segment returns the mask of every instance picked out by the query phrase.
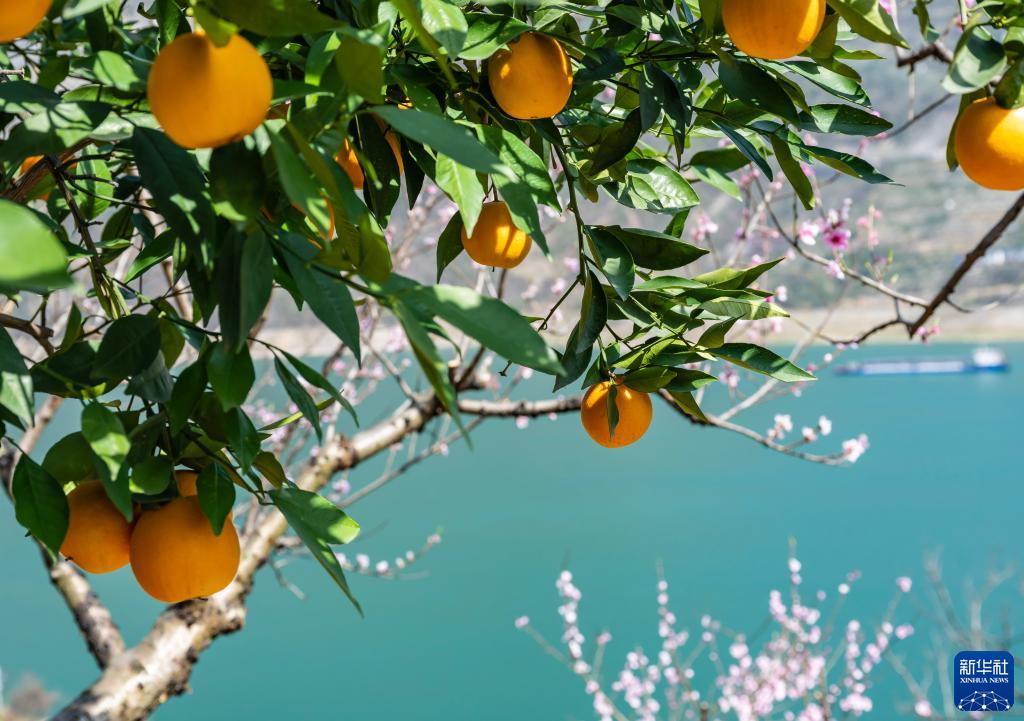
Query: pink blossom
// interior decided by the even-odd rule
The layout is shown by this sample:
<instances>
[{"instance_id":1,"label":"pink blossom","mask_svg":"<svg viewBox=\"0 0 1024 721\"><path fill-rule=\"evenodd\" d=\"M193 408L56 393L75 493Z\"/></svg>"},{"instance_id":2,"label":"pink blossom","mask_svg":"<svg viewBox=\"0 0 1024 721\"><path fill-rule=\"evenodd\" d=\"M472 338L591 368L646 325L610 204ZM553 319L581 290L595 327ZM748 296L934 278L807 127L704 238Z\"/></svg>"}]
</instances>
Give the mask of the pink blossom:
<instances>
[{"instance_id":1,"label":"pink blossom","mask_svg":"<svg viewBox=\"0 0 1024 721\"><path fill-rule=\"evenodd\" d=\"M516 629L521 629L529 625L530 620L529 617L524 615L516 618L514 624Z\"/></svg>"},{"instance_id":2,"label":"pink blossom","mask_svg":"<svg viewBox=\"0 0 1024 721\"><path fill-rule=\"evenodd\" d=\"M904 576L896 579L896 583L900 591L904 593L910 593L912 586L912 579L908 577Z\"/></svg>"}]
</instances>

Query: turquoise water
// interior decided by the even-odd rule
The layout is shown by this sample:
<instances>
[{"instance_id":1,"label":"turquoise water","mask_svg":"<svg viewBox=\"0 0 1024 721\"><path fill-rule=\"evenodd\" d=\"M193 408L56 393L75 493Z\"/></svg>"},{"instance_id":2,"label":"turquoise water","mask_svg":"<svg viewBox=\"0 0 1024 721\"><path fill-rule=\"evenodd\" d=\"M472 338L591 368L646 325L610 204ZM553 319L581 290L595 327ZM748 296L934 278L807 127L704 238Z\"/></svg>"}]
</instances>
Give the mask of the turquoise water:
<instances>
[{"instance_id":1,"label":"turquoise water","mask_svg":"<svg viewBox=\"0 0 1024 721\"><path fill-rule=\"evenodd\" d=\"M801 399L784 399L743 418L762 431L776 412L792 413L798 430L825 413L836 423L828 448L863 431L869 435L872 449L853 467L832 469L783 457L726 432L694 428L657 403L654 426L635 447L612 452L592 446L573 418L535 420L523 431L508 421L491 421L475 432L475 452L458 443L448 458L431 459L352 509L367 535L353 550L389 560L443 526L445 541L415 568L415 579L392 581L355 577L352 584L367 613L361 621L312 561L288 565L287 576L307 594L303 602L277 584L268 571L259 578L245 631L219 640L203 655L192 677L193 694L173 700L154 716L160 721L220 719L359 718L457 721L592 718L581 683L512 625L524 613L552 640L559 635L554 579L567 562L583 592L581 627L590 639L605 627L613 632L607 669L616 671L623 655L639 642L656 650L655 566L663 561L680 625L696 630L701 613L709 612L729 627L754 631L766 617L768 590L785 586L788 538L796 538L808 588L832 591L850 569L862 571L847 608L867 623L879 620L901 574L915 578L915 590L900 619L918 623L920 639L905 646L908 666L925 667L924 554L938 550L954 591L998 564L1024 561L1020 538L1020 410L1024 403L1024 345L1007 347L1016 370L1006 375L857 379L827 375ZM0 665L9 683L29 671L67 699L97 673L62 605L45 580L36 549L25 542L6 504L0 511ZM139 639L161 607L140 593L127 569L95 580L96 590L112 609L129 641ZM874 678L875 718L892 718L905 709L903 685L886 669ZM866 347L857 357L966 354L968 346ZM371 468L354 474L355 486L374 478ZM1021 598L1015 596L1010 618L1021 619Z\"/></svg>"}]
</instances>

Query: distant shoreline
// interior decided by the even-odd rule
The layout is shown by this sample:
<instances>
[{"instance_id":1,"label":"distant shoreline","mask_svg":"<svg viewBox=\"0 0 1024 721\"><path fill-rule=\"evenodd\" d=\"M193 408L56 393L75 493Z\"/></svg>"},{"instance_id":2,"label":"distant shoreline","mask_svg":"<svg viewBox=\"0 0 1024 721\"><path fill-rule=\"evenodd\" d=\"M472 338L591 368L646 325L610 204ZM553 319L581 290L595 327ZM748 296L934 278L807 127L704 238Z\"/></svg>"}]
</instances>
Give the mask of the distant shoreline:
<instances>
[{"instance_id":1,"label":"distant shoreline","mask_svg":"<svg viewBox=\"0 0 1024 721\"><path fill-rule=\"evenodd\" d=\"M965 314L948 307L936 315L941 331L930 339L932 343L955 342L989 344L1024 342L1024 304L1006 306ZM331 334L322 332L315 320L292 316L287 325L265 327L260 335L263 340L310 356L323 356L332 352L338 343ZM842 340L851 339L893 317L893 307L879 304L849 304L831 313L825 332L829 337ZM781 331L771 336L768 342L786 345L804 341L808 332L795 322L811 328L817 327L827 315L826 310L789 308L793 320L784 319ZM903 329L894 326L871 337L864 345L892 345L911 343ZM822 346L827 344L820 339L814 344Z\"/></svg>"}]
</instances>

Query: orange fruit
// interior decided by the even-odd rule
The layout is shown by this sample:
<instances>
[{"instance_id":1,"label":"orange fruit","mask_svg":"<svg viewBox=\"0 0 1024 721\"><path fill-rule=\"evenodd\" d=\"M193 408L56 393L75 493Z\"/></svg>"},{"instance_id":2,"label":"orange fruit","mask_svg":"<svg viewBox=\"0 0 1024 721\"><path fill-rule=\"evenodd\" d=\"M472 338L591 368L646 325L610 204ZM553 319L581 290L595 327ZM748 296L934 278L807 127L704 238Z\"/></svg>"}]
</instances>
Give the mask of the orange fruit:
<instances>
[{"instance_id":1,"label":"orange fruit","mask_svg":"<svg viewBox=\"0 0 1024 721\"><path fill-rule=\"evenodd\" d=\"M42 155L36 155L25 158L19 169L19 175L23 175L34 166L44 159Z\"/></svg>"},{"instance_id":2,"label":"orange fruit","mask_svg":"<svg viewBox=\"0 0 1024 721\"><path fill-rule=\"evenodd\" d=\"M46 15L52 4L52 0L0 0L0 42L10 42L30 33L34 30Z\"/></svg>"},{"instance_id":3,"label":"orange fruit","mask_svg":"<svg viewBox=\"0 0 1024 721\"><path fill-rule=\"evenodd\" d=\"M397 136L393 130L387 129L384 133L385 140L391 148L397 164L400 175L404 174L404 164L401 152L400 142Z\"/></svg>"},{"instance_id":4,"label":"orange fruit","mask_svg":"<svg viewBox=\"0 0 1024 721\"><path fill-rule=\"evenodd\" d=\"M142 513L131 536L130 561L136 579L145 592L159 601L173 603L212 595L228 586L236 575L240 558L240 546L236 529L229 518L218 537L214 534L208 520L201 510L197 496L177 497L161 508Z\"/></svg>"},{"instance_id":5,"label":"orange fruit","mask_svg":"<svg viewBox=\"0 0 1024 721\"><path fill-rule=\"evenodd\" d=\"M500 107L510 116L520 119L550 118L559 113L565 107L572 89L573 75L569 59L562 46L557 40L538 33L527 32L509 43L508 49L501 49L494 53L487 63L487 73L492 94Z\"/></svg>"},{"instance_id":6,"label":"orange fruit","mask_svg":"<svg viewBox=\"0 0 1024 721\"><path fill-rule=\"evenodd\" d=\"M356 190L360 190L364 187L365 177L360 165L354 149L346 137L341 148L336 156L336 160L348 176Z\"/></svg>"},{"instance_id":7,"label":"orange fruit","mask_svg":"<svg viewBox=\"0 0 1024 721\"><path fill-rule=\"evenodd\" d=\"M645 434L652 420L652 405L648 394L633 390L617 381L615 403L618 414L618 422L612 434L607 413L607 399L611 382L605 381L591 387L584 396L581 409L581 418L584 428L593 440L607 448L617 448L629 445L637 441Z\"/></svg>"},{"instance_id":8,"label":"orange fruit","mask_svg":"<svg viewBox=\"0 0 1024 721\"><path fill-rule=\"evenodd\" d=\"M78 485L68 494L69 522L67 533L60 549L61 554L86 571L92 573L106 573L119 569L128 563L131 526L124 516L108 498L100 480L91 480Z\"/></svg>"},{"instance_id":9,"label":"orange fruit","mask_svg":"<svg viewBox=\"0 0 1024 721\"><path fill-rule=\"evenodd\" d=\"M197 496L197 485L198 473L190 470L180 470L175 472L175 479L179 494L181 497Z\"/></svg>"},{"instance_id":10,"label":"orange fruit","mask_svg":"<svg viewBox=\"0 0 1024 721\"><path fill-rule=\"evenodd\" d=\"M735 46L750 56L765 59L780 60L799 55L812 44L822 27L826 8L826 0L722 0L722 19L727 33Z\"/></svg>"},{"instance_id":11,"label":"orange fruit","mask_svg":"<svg viewBox=\"0 0 1024 721\"><path fill-rule=\"evenodd\" d=\"M272 80L268 66L257 50L242 36L235 34L224 47L216 47L203 32L182 34L160 51L150 71L147 92L152 112L168 136L178 144L187 148L211 148L235 142L249 134L261 124L268 113L272 97Z\"/></svg>"},{"instance_id":12,"label":"orange fruit","mask_svg":"<svg viewBox=\"0 0 1024 721\"><path fill-rule=\"evenodd\" d=\"M1024 108L1006 109L998 105L993 97L976 101L964 109L959 119L955 134L955 153L960 166L968 177L983 187L996 190L1024 190Z\"/></svg>"},{"instance_id":13,"label":"orange fruit","mask_svg":"<svg viewBox=\"0 0 1024 721\"><path fill-rule=\"evenodd\" d=\"M532 240L526 233L515 226L505 203L498 201L483 203L480 215L471 235L467 236L465 226L461 231L462 243L469 256L480 265L502 268L512 268L518 266L526 257L532 246Z\"/></svg>"}]
</instances>

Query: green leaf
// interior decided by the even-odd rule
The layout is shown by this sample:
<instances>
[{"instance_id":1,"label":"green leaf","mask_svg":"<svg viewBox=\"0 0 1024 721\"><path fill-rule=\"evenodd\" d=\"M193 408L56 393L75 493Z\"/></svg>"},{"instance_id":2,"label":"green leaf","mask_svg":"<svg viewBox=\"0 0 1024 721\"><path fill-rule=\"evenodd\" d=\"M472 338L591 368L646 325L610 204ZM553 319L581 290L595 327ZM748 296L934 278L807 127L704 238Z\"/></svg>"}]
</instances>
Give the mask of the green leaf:
<instances>
[{"instance_id":1,"label":"green leaf","mask_svg":"<svg viewBox=\"0 0 1024 721\"><path fill-rule=\"evenodd\" d=\"M146 495L157 495L162 493L169 487L173 474L174 463L168 455L160 455L148 457L132 467L129 485L131 492Z\"/></svg>"},{"instance_id":2,"label":"green leaf","mask_svg":"<svg viewBox=\"0 0 1024 721\"><path fill-rule=\"evenodd\" d=\"M43 293L69 285L71 280L67 272L67 254L48 227L29 208L4 200L0 200L0 292L11 293L21 290Z\"/></svg>"},{"instance_id":3,"label":"green leaf","mask_svg":"<svg viewBox=\"0 0 1024 721\"><path fill-rule=\"evenodd\" d=\"M261 449L261 438L256 428L241 407L234 407L224 413L224 434L231 451L244 472L250 472L254 461Z\"/></svg>"},{"instance_id":4,"label":"green leaf","mask_svg":"<svg viewBox=\"0 0 1024 721\"><path fill-rule=\"evenodd\" d=\"M482 140L498 154L502 162L512 169L511 175L497 174L492 176L494 184L507 207L515 225L528 234L547 256L550 252L538 212L538 203L545 203L556 208L560 208L555 190L543 162L528 146L509 132L494 126L481 127L477 131Z\"/></svg>"},{"instance_id":5,"label":"green leaf","mask_svg":"<svg viewBox=\"0 0 1024 721\"><path fill-rule=\"evenodd\" d=\"M276 356L274 362L275 370L288 396L316 432L318 438L322 440L322 431L318 409L313 399L286 367Z\"/></svg>"},{"instance_id":6,"label":"green leaf","mask_svg":"<svg viewBox=\"0 0 1024 721\"><path fill-rule=\"evenodd\" d=\"M42 110L14 126L0 147L0 161L9 162L22 159L31 154L58 155L88 138L110 115L111 107L105 103L82 101L78 102L62 102ZM58 82L64 78L55 78Z\"/></svg>"},{"instance_id":7,"label":"green leaf","mask_svg":"<svg viewBox=\"0 0 1024 721\"><path fill-rule=\"evenodd\" d=\"M729 140L731 140L738 150L747 158L758 166L770 180L774 178L774 174L770 166L765 158L751 142L736 128L729 123L723 120L715 119L715 124Z\"/></svg>"},{"instance_id":8,"label":"green leaf","mask_svg":"<svg viewBox=\"0 0 1024 721\"><path fill-rule=\"evenodd\" d=\"M715 324L707 328L702 334L698 340L697 345L707 348L716 348L722 346L726 341L726 337L728 333L735 324L738 319L730 318L729 320L723 321Z\"/></svg>"},{"instance_id":9,"label":"green leaf","mask_svg":"<svg viewBox=\"0 0 1024 721\"><path fill-rule=\"evenodd\" d=\"M812 146L801 143L800 148L830 167L843 173L860 179L872 184L890 184L894 182L891 178L877 171L871 164L855 155L819 146Z\"/></svg>"},{"instance_id":10,"label":"green leaf","mask_svg":"<svg viewBox=\"0 0 1024 721\"><path fill-rule=\"evenodd\" d=\"M737 269L730 267L725 267L697 276L691 280L716 288L734 290L747 288L766 272L780 263L784 258L780 258L743 269Z\"/></svg>"},{"instance_id":11,"label":"green leaf","mask_svg":"<svg viewBox=\"0 0 1024 721\"><path fill-rule=\"evenodd\" d=\"M208 0L213 8L225 18L245 29L261 35L273 37L288 37L310 33L316 33L339 27L342 23L338 20L319 12L314 4L306 0L264 0L254 3L249 0Z\"/></svg>"},{"instance_id":12,"label":"green leaf","mask_svg":"<svg viewBox=\"0 0 1024 721\"><path fill-rule=\"evenodd\" d=\"M674 214L699 204L699 197L687 181L676 171L662 162L649 159L632 159L627 162L627 174L624 186L618 194L619 202L639 210L647 210L652 212Z\"/></svg>"},{"instance_id":13,"label":"green leaf","mask_svg":"<svg viewBox=\"0 0 1024 721\"><path fill-rule=\"evenodd\" d=\"M257 454L253 464L262 476L276 488L280 488L287 483L287 476L279 460L271 453L264 450Z\"/></svg>"},{"instance_id":14,"label":"green leaf","mask_svg":"<svg viewBox=\"0 0 1024 721\"><path fill-rule=\"evenodd\" d=\"M343 28L337 35L339 45L334 57L335 66L345 88L371 103L380 103L384 100L382 89L385 83L384 70L386 63L386 47L377 34L372 31L352 28Z\"/></svg>"},{"instance_id":15,"label":"green leaf","mask_svg":"<svg viewBox=\"0 0 1024 721\"><path fill-rule=\"evenodd\" d=\"M806 130L824 133L836 133L871 137L887 131L893 127L891 123L883 118L856 107L840 104L823 104L812 106L809 113L800 113L800 127Z\"/></svg>"},{"instance_id":16,"label":"green leaf","mask_svg":"<svg viewBox=\"0 0 1024 721\"><path fill-rule=\"evenodd\" d=\"M454 161L446 155L437 154L435 180L439 188L445 192L458 207L461 215L463 224L468 233L472 233L481 210L485 193L475 171Z\"/></svg>"},{"instance_id":17,"label":"green leaf","mask_svg":"<svg viewBox=\"0 0 1024 721\"><path fill-rule=\"evenodd\" d=\"M1024 106L1024 56L1020 56L1007 71L996 87L995 98L1000 106L1009 109L1015 109Z\"/></svg>"},{"instance_id":18,"label":"green leaf","mask_svg":"<svg viewBox=\"0 0 1024 721\"><path fill-rule=\"evenodd\" d=\"M26 427L31 426L34 420L33 384L29 372L21 355L6 329L0 327L0 404L9 411Z\"/></svg>"},{"instance_id":19,"label":"green leaf","mask_svg":"<svg viewBox=\"0 0 1024 721\"><path fill-rule=\"evenodd\" d=\"M444 269L462 253L464 248L461 238L462 224L461 217L457 214L452 217L439 237L436 250L436 281L440 282Z\"/></svg>"},{"instance_id":20,"label":"green leaf","mask_svg":"<svg viewBox=\"0 0 1024 721\"><path fill-rule=\"evenodd\" d=\"M16 520L54 554L58 554L67 531L69 520L69 511L66 497L59 482L43 468L26 455L22 455L15 468L12 479L12 492L14 499Z\"/></svg>"},{"instance_id":21,"label":"green leaf","mask_svg":"<svg viewBox=\"0 0 1024 721\"><path fill-rule=\"evenodd\" d=\"M627 249L636 266L656 270L671 270L689 264L706 255L709 251L686 243L670 235L644 229L624 228L617 226L598 226L619 239Z\"/></svg>"},{"instance_id":22,"label":"green leaf","mask_svg":"<svg viewBox=\"0 0 1024 721\"><path fill-rule=\"evenodd\" d=\"M699 406L694 398L692 393L686 392L680 393L670 393L679 408L696 422L706 424L710 422Z\"/></svg>"},{"instance_id":23,"label":"green leaf","mask_svg":"<svg viewBox=\"0 0 1024 721\"><path fill-rule=\"evenodd\" d=\"M150 192L158 212L178 234L188 241L200 244L214 237L215 215L209 199L205 194L206 180L194 156L176 144L159 131L142 127L136 127L132 137L132 146L135 161L144 185Z\"/></svg>"},{"instance_id":24,"label":"green leaf","mask_svg":"<svg viewBox=\"0 0 1024 721\"><path fill-rule=\"evenodd\" d=\"M249 332L261 317L270 299L273 286L273 256L269 240L261 231L248 236L234 234L222 249L218 262L220 286L218 290L220 323L225 342L235 351L247 342Z\"/></svg>"},{"instance_id":25,"label":"green leaf","mask_svg":"<svg viewBox=\"0 0 1024 721\"><path fill-rule=\"evenodd\" d=\"M215 148L210 156L209 167L210 193L220 212L235 220L253 219L258 216L267 187L267 180L260 154L254 149L249 149L243 141Z\"/></svg>"},{"instance_id":26,"label":"green leaf","mask_svg":"<svg viewBox=\"0 0 1024 721\"><path fill-rule=\"evenodd\" d=\"M130 282L155 265L170 257L173 253L175 242L175 235L173 231L167 231L146 242L142 250L136 257L132 263L125 278L125 282Z\"/></svg>"},{"instance_id":27,"label":"green leaf","mask_svg":"<svg viewBox=\"0 0 1024 721\"><path fill-rule=\"evenodd\" d=\"M561 359L564 370L555 380L553 392L574 382L586 369L593 353L593 346L597 341L608 320L608 301L603 288L594 272L587 269L580 315L580 319L570 335Z\"/></svg>"},{"instance_id":28,"label":"green leaf","mask_svg":"<svg viewBox=\"0 0 1024 721\"><path fill-rule=\"evenodd\" d=\"M816 380L815 376L811 374L771 351L753 344L743 343L728 343L709 350L711 354L747 369L769 376L784 382L800 382Z\"/></svg>"},{"instance_id":29,"label":"green leaf","mask_svg":"<svg viewBox=\"0 0 1024 721\"><path fill-rule=\"evenodd\" d=\"M460 9L455 5L444 0L420 0L422 19L423 25L432 37L438 40L449 54L455 56L460 53L464 45L468 30L467 20Z\"/></svg>"},{"instance_id":30,"label":"green leaf","mask_svg":"<svg viewBox=\"0 0 1024 721\"><path fill-rule=\"evenodd\" d=\"M719 78L724 88L730 96L748 105L780 117L792 123L798 123L798 114L793 102L780 84L770 73L751 63L738 61L727 55L723 55L719 68Z\"/></svg>"},{"instance_id":31,"label":"green leaf","mask_svg":"<svg viewBox=\"0 0 1024 721\"><path fill-rule=\"evenodd\" d=\"M109 498L129 522L133 514L131 495L124 462L130 450L131 446L121 421L115 413L98 403L90 403L83 408L81 419L81 432L95 455L95 467Z\"/></svg>"},{"instance_id":32,"label":"green leaf","mask_svg":"<svg viewBox=\"0 0 1024 721\"><path fill-rule=\"evenodd\" d=\"M489 149L474 137L468 128L438 115L409 108L382 105L373 107L371 111L399 133L450 157L454 161L483 173L512 175L512 171Z\"/></svg>"},{"instance_id":33,"label":"green leaf","mask_svg":"<svg viewBox=\"0 0 1024 721\"><path fill-rule=\"evenodd\" d=\"M289 486L270 492L276 506L290 519L295 516L301 518L301 522L315 532L318 538L332 545L342 545L350 543L357 538L361 529L357 522L323 496L294 487Z\"/></svg>"},{"instance_id":34,"label":"green leaf","mask_svg":"<svg viewBox=\"0 0 1024 721\"><path fill-rule=\"evenodd\" d=\"M481 140L499 156L500 160L512 170L515 177L514 181L506 176L496 176L495 181L501 180L524 186L537 203L545 204L557 210L562 209L557 193L546 165L540 156L528 145L512 132L495 125L478 126L478 133Z\"/></svg>"},{"instance_id":35,"label":"green leaf","mask_svg":"<svg viewBox=\"0 0 1024 721\"><path fill-rule=\"evenodd\" d=\"M206 366L203 359L199 359L181 372L173 388L167 408L171 433L176 434L184 428L190 416L198 404L207 384Z\"/></svg>"},{"instance_id":36,"label":"green leaf","mask_svg":"<svg viewBox=\"0 0 1024 721\"><path fill-rule=\"evenodd\" d=\"M688 393L717 381L716 377L699 370L673 368L674 377L663 387L671 393Z\"/></svg>"},{"instance_id":37,"label":"green leaf","mask_svg":"<svg viewBox=\"0 0 1024 721\"><path fill-rule=\"evenodd\" d=\"M622 377L622 381L628 388L645 393L654 393L669 383L674 377L673 369L657 366L649 366L625 373Z\"/></svg>"},{"instance_id":38,"label":"green leaf","mask_svg":"<svg viewBox=\"0 0 1024 721\"><path fill-rule=\"evenodd\" d=\"M592 249L599 268L621 298L626 299L633 287L635 276L635 267L632 257L622 241L612 233L599 227L589 227L587 231L587 235L591 242Z\"/></svg>"},{"instance_id":39,"label":"green leaf","mask_svg":"<svg viewBox=\"0 0 1024 721\"><path fill-rule=\"evenodd\" d=\"M448 366L441 357L428 332L411 308L399 298L393 301L392 310L407 336L415 356L427 379L441 404L452 417L460 429L464 430L457 403L456 393L448 374Z\"/></svg>"},{"instance_id":40,"label":"green leaf","mask_svg":"<svg viewBox=\"0 0 1024 721\"><path fill-rule=\"evenodd\" d=\"M223 467L218 462L211 462L204 467L199 474L196 483L199 506L209 521L214 534L219 537L228 518L235 501L235 488L231 477Z\"/></svg>"},{"instance_id":41,"label":"green leaf","mask_svg":"<svg viewBox=\"0 0 1024 721\"><path fill-rule=\"evenodd\" d=\"M961 37L946 76L942 82L942 87L950 93L959 94L966 94L984 87L1002 74L1007 65L1005 52L1002 43L995 39L984 27L975 26L968 29Z\"/></svg>"},{"instance_id":42,"label":"green leaf","mask_svg":"<svg viewBox=\"0 0 1024 721\"><path fill-rule=\"evenodd\" d=\"M787 179L793 188L805 209L810 210L816 206L816 197L813 186L798 161L794 158L791 148L787 142L775 135L771 135L770 141L777 160Z\"/></svg>"},{"instance_id":43,"label":"green leaf","mask_svg":"<svg viewBox=\"0 0 1024 721\"><path fill-rule=\"evenodd\" d=\"M147 369L160 352L161 343L160 326L157 318L146 315L129 315L114 321L107 330L98 348L94 373L96 377L108 380L119 380L143 371Z\"/></svg>"},{"instance_id":44,"label":"green leaf","mask_svg":"<svg viewBox=\"0 0 1024 721\"><path fill-rule=\"evenodd\" d=\"M595 176L622 160L633 150L643 133L640 109L633 109L623 122L614 124L602 130L601 138L596 147L588 169L588 175Z\"/></svg>"},{"instance_id":45,"label":"green leaf","mask_svg":"<svg viewBox=\"0 0 1024 721\"><path fill-rule=\"evenodd\" d=\"M898 30L892 17L882 8L877 0L829 0L830 6L845 20L852 30L868 40L895 45L906 48L908 44Z\"/></svg>"},{"instance_id":46,"label":"green leaf","mask_svg":"<svg viewBox=\"0 0 1024 721\"><path fill-rule=\"evenodd\" d=\"M468 60L486 60L498 50L509 42L530 29L529 25L509 15L497 13L472 12L465 15L468 26L467 33L459 57Z\"/></svg>"},{"instance_id":47,"label":"green leaf","mask_svg":"<svg viewBox=\"0 0 1024 721\"><path fill-rule=\"evenodd\" d=\"M277 132L272 131L268 133L274 159L278 169L280 182L288 197L315 225L322 236L327 237L332 221L329 207L320 185L311 170L283 133L284 128L279 128Z\"/></svg>"},{"instance_id":48,"label":"green leaf","mask_svg":"<svg viewBox=\"0 0 1024 721\"><path fill-rule=\"evenodd\" d=\"M361 362L360 329L354 302L347 286L337 274L307 265L298 257L288 251L285 255L289 272L312 311L352 352L357 362Z\"/></svg>"},{"instance_id":49,"label":"green leaf","mask_svg":"<svg viewBox=\"0 0 1024 721\"><path fill-rule=\"evenodd\" d=\"M228 410L240 406L244 403L255 380L255 370L247 347L243 345L239 352L234 352L225 342L221 341L213 345L206 359L206 369L210 384L223 409Z\"/></svg>"},{"instance_id":50,"label":"green leaf","mask_svg":"<svg viewBox=\"0 0 1024 721\"><path fill-rule=\"evenodd\" d=\"M269 492L270 497L299 537L312 553L314 557L328 573L361 615L362 609L349 587L340 563L330 545L348 543L359 534L359 525L343 512L321 496L294 487L286 486Z\"/></svg>"},{"instance_id":51,"label":"green leaf","mask_svg":"<svg viewBox=\"0 0 1024 721\"><path fill-rule=\"evenodd\" d=\"M43 468L63 486L74 485L97 477L95 466L95 457L88 443L80 432L76 431L62 438L53 444L47 452L42 463Z\"/></svg>"},{"instance_id":52,"label":"green leaf","mask_svg":"<svg viewBox=\"0 0 1024 721\"><path fill-rule=\"evenodd\" d=\"M740 298L723 297L703 302L699 307L716 315L739 320L753 320L774 317L786 317L790 315L773 304L762 301Z\"/></svg>"},{"instance_id":53,"label":"green leaf","mask_svg":"<svg viewBox=\"0 0 1024 721\"><path fill-rule=\"evenodd\" d=\"M401 293L400 297L407 302L424 306L444 320L450 323L494 352L512 362L550 374L558 374L562 369L557 356L525 318L499 299L484 296L471 289L459 286L436 285L415 287Z\"/></svg>"},{"instance_id":54,"label":"green leaf","mask_svg":"<svg viewBox=\"0 0 1024 721\"><path fill-rule=\"evenodd\" d=\"M284 351L284 355L290 364L294 367L307 383L323 390L329 394L350 414L357 426L359 421L355 410L348 400L344 398L337 387L329 381L320 373L291 354Z\"/></svg>"},{"instance_id":55,"label":"green leaf","mask_svg":"<svg viewBox=\"0 0 1024 721\"><path fill-rule=\"evenodd\" d=\"M126 93L135 93L140 92L145 88L145 84L138 76L131 64L120 54L101 49L95 56L93 63L93 72L99 82Z\"/></svg>"}]
</instances>

